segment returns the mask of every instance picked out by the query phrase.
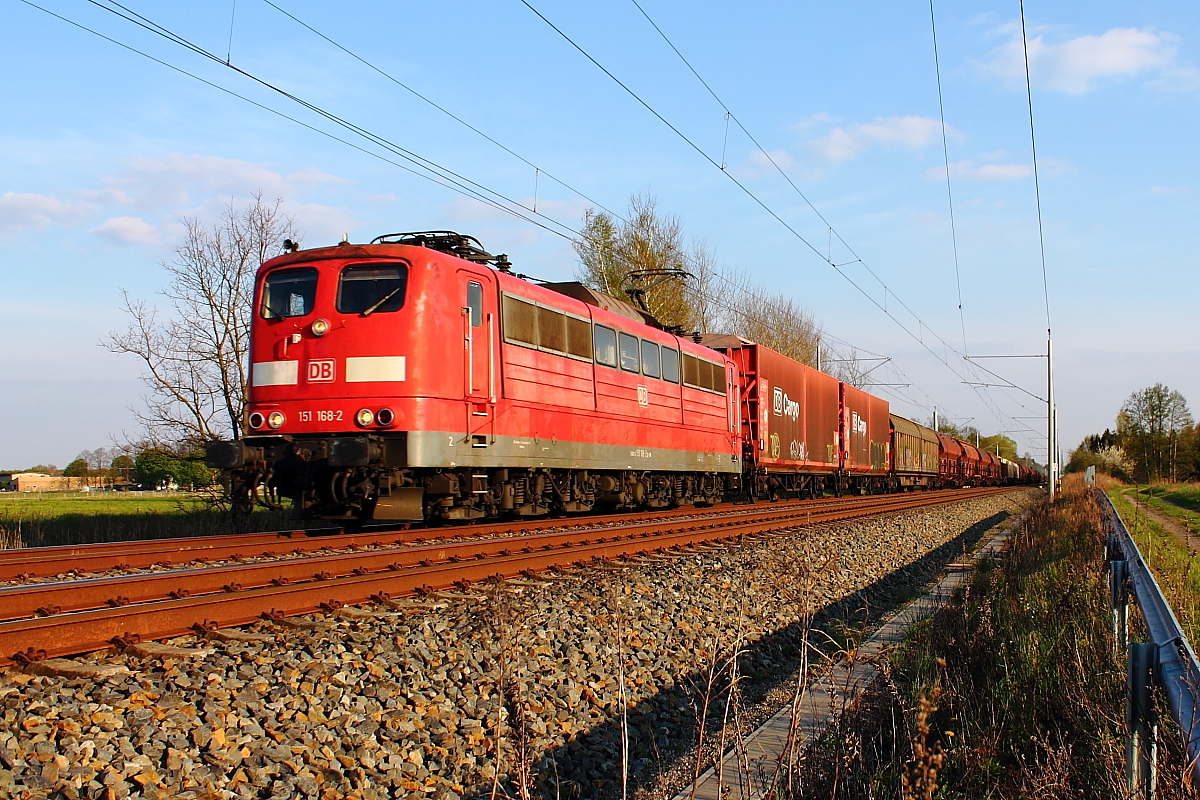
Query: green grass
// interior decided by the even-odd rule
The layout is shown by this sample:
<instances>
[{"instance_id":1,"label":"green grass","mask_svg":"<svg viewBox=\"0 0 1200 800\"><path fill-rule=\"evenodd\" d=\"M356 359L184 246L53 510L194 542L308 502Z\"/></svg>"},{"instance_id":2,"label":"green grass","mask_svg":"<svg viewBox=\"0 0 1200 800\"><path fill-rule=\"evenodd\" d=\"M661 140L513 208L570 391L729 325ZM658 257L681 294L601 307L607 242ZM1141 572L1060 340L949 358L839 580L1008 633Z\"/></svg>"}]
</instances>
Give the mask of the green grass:
<instances>
[{"instance_id":1,"label":"green grass","mask_svg":"<svg viewBox=\"0 0 1200 800\"><path fill-rule=\"evenodd\" d=\"M1138 511L1133 505L1123 488L1110 488L1107 492L1114 505L1151 570L1190 642L1200 642L1200 557L1189 549L1180 539ZM1158 511L1161 500L1147 503ZM1196 525L1192 530L1200 530L1200 525Z\"/></svg>"},{"instance_id":2,"label":"green grass","mask_svg":"<svg viewBox=\"0 0 1200 800\"><path fill-rule=\"evenodd\" d=\"M182 514L196 509L197 498L181 493L136 492L132 493L114 492L98 492L40 493L10 493L0 494L0 518L49 518L70 515L111 515L120 516L140 514Z\"/></svg>"},{"instance_id":3,"label":"green grass","mask_svg":"<svg viewBox=\"0 0 1200 800\"><path fill-rule=\"evenodd\" d=\"M130 493L97 492L93 493L60 493L0 494L0 547L48 546L143 539L173 538L225 534L238 531L256 531L306 527L303 523L287 520L288 512L258 511L246 519L235 522L227 512L214 508L208 496L183 493L134 492Z\"/></svg>"},{"instance_id":4,"label":"green grass","mask_svg":"<svg viewBox=\"0 0 1200 800\"><path fill-rule=\"evenodd\" d=\"M1123 490L1124 494L1136 493L1139 500L1159 512L1195 532L1200 533L1200 489L1186 484L1127 487Z\"/></svg>"}]
</instances>

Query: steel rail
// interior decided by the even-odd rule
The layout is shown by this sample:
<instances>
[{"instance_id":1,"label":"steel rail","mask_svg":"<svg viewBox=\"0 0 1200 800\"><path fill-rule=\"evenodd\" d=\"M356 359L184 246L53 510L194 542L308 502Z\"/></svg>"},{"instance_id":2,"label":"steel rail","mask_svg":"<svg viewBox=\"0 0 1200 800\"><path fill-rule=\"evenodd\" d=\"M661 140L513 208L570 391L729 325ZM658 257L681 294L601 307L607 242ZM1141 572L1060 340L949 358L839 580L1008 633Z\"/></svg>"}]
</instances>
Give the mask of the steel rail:
<instances>
[{"instance_id":1,"label":"steel rail","mask_svg":"<svg viewBox=\"0 0 1200 800\"><path fill-rule=\"evenodd\" d=\"M126 605L308 580L322 580L363 571L410 568L424 561L442 561L496 555L506 550L559 548L589 541L617 541L652 536L669 523L679 530L743 525L750 521L783 523L803 518L804 524L829 520L825 515L852 508L857 516L864 509L906 501L889 496L834 503L759 507L730 514L691 515L683 519L662 516L618 526L582 528L486 539L459 539L441 543L387 546L374 550L347 548L301 557L121 575L106 576L0 587L0 621Z\"/></svg>"},{"instance_id":2,"label":"steel rail","mask_svg":"<svg viewBox=\"0 0 1200 800\"><path fill-rule=\"evenodd\" d=\"M298 553L357 546L385 546L436 539L485 536L553 528L618 526L667 517L733 515L755 513L756 506L722 504L709 508L683 508L657 512L622 513L594 516L524 520L403 530L395 527L348 533L336 528L102 543L97 544L5 549L0 549L0 582L57 576L70 572L98 572L113 569L127 569L186 563L197 560L211 561L244 557L275 556L290 552ZM774 508L835 506L881 500L885 498L822 498L778 505Z\"/></svg>"},{"instance_id":3,"label":"steel rail","mask_svg":"<svg viewBox=\"0 0 1200 800\"><path fill-rule=\"evenodd\" d=\"M485 539L456 540L440 543L340 552L249 563L233 563L215 566L0 587L0 621L139 603L308 580L326 580L363 571L408 569L425 561L450 561L491 556L514 550L555 549L595 541L622 541L645 538L663 530L665 523L680 531L737 526L759 521L783 524L795 520L807 524L814 510L792 508L759 508L756 514L711 515L682 520L659 520L610 528L559 531Z\"/></svg>"},{"instance_id":4,"label":"steel rail","mask_svg":"<svg viewBox=\"0 0 1200 800\"><path fill-rule=\"evenodd\" d=\"M1128 566L1128 579L1147 629L1150 641L1157 650L1158 659L1157 678L1164 692L1173 717L1181 732L1194 781L1200 781L1200 663L1159 586L1111 501L1103 491L1094 489L1105 532L1118 546Z\"/></svg>"},{"instance_id":5,"label":"steel rail","mask_svg":"<svg viewBox=\"0 0 1200 800\"><path fill-rule=\"evenodd\" d=\"M387 569L320 580L273 585L207 595L32 618L0 623L0 665L93 651L113 643L164 639L202 629L245 625L264 617L289 617L390 598L455 588L462 589L484 580L509 578L714 542L728 541L801 526L795 522L739 520L724 526L709 525L698 530L683 530L622 540L591 541L549 550L525 548L531 552L504 550L492 556L436 563L429 560L407 569ZM804 524L865 517L950 503L1012 490L1009 486L982 490L959 491L952 494L892 497L854 509L844 508L815 513Z\"/></svg>"}]
</instances>

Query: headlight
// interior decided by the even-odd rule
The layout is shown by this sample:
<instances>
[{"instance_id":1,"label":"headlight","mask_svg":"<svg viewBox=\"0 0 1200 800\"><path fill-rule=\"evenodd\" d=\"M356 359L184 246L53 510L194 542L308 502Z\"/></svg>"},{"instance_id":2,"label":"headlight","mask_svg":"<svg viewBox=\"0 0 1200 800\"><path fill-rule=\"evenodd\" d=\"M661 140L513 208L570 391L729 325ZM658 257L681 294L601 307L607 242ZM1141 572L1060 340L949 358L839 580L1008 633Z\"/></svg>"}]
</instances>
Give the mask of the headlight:
<instances>
[{"instance_id":1,"label":"headlight","mask_svg":"<svg viewBox=\"0 0 1200 800\"><path fill-rule=\"evenodd\" d=\"M376 420L378 424L385 427L391 425L394 421L394 414L390 408L383 408L378 411L376 415Z\"/></svg>"},{"instance_id":2,"label":"headlight","mask_svg":"<svg viewBox=\"0 0 1200 800\"><path fill-rule=\"evenodd\" d=\"M318 337L322 336L329 330L329 325L328 321L320 317L311 324L311 330L314 335Z\"/></svg>"},{"instance_id":3,"label":"headlight","mask_svg":"<svg viewBox=\"0 0 1200 800\"><path fill-rule=\"evenodd\" d=\"M365 408L358 411L355 417L357 424L363 427L370 426L374 419L373 413L368 409Z\"/></svg>"},{"instance_id":4,"label":"headlight","mask_svg":"<svg viewBox=\"0 0 1200 800\"><path fill-rule=\"evenodd\" d=\"M268 415L267 420L269 426L273 429L278 429L285 423L285 415L279 411L273 411Z\"/></svg>"},{"instance_id":5,"label":"headlight","mask_svg":"<svg viewBox=\"0 0 1200 800\"><path fill-rule=\"evenodd\" d=\"M253 429L259 429L265 424L265 418L260 412L252 412L249 417L249 426Z\"/></svg>"}]
</instances>

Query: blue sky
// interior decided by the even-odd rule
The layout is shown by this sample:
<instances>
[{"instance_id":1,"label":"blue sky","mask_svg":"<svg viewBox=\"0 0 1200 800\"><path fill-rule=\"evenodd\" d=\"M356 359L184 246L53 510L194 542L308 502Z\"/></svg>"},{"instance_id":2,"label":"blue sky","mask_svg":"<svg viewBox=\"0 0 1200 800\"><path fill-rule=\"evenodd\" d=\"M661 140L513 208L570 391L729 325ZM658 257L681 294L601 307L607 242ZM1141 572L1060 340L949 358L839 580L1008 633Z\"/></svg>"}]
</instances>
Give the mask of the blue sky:
<instances>
[{"instance_id":1,"label":"blue sky","mask_svg":"<svg viewBox=\"0 0 1200 800\"><path fill-rule=\"evenodd\" d=\"M594 202L621 212L632 192L650 193L727 266L798 298L833 339L892 359L878 374L897 412L925 421L935 403L943 416L1012 434L1022 450L1045 458L1040 422L1041 404L1017 390L973 389L959 354L1043 353L1046 325L1017 2L935 3L964 321L959 318L928 4L691 3L639 0L648 13L831 225L836 237L779 175L628 0L591 5L555 0L529 1L727 172L713 166L520 2L409 4L275 0L279 6L520 155L517 159L260 1L180 2L127 6L249 72L528 207L557 222L573 227ZM311 246L399 231L448 228L471 234L533 276L564 280L576 267L569 241L329 138L322 130L377 153L379 149L225 67L172 44L83 0L44 0L43 7L317 129L310 130L14 0L0 2L0 108L0 309L9 330L0 358L6 408L0 424L0 467L67 462L79 452L137 432L128 407L139 403L138 365L97 345L108 332L123 328L120 290L154 302L186 216L215 221L225 203L242 203L256 191L281 198ZM1033 2L1026 6L1060 424L1064 449L1110 424L1128 393L1160 380L1200 404L1196 130L1200 128L1200 7L1187 3ZM1043 359L981 362L1034 394L1045 396ZM795 230L790 231L733 184L732 175ZM839 263L861 292L813 249Z\"/></svg>"}]
</instances>

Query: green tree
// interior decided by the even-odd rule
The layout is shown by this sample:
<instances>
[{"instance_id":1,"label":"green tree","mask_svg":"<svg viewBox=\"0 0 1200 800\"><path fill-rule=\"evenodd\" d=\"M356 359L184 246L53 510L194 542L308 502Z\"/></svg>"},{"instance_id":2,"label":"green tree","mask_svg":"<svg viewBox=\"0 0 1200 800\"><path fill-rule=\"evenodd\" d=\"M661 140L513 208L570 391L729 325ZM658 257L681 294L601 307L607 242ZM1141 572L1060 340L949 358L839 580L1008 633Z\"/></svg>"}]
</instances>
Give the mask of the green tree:
<instances>
[{"instance_id":1,"label":"green tree","mask_svg":"<svg viewBox=\"0 0 1200 800\"><path fill-rule=\"evenodd\" d=\"M695 259L684 241L682 224L676 216L659 214L654 197L635 194L631 196L627 221L617 219L605 212L591 209L585 212L580 239L574 244L582 266L577 278L582 283L619 299L630 299L632 292L639 292L647 310L665 326L691 331L704 328L703 309L698 307L694 290L685 282L682 272L697 280L697 270L688 263ZM702 255L699 260L706 261L708 256Z\"/></svg>"},{"instance_id":2,"label":"green tree","mask_svg":"<svg viewBox=\"0 0 1200 800\"><path fill-rule=\"evenodd\" d=\"M68 477L88 477L90 473L87 461L82 458L76 458L63 469L62 475Z\"/></svg>"},{"instance_id":3,"label":"green tree","mask_svg":"<svg viewBox=\"0 0 1200 800\"><path fill-rule=\"evenodd\" d=\"M1001 457L1015 461L1017 452L1015 440L1003 434L996 434L989 436L981 436L979 440L979 447L984 450L990 453L997 454Z\"/></svg>"},{"instance_id":4,"label":"green tree","mask_svg":"<svg viewBox=\"0 0 1200 800\"><path fill-rule=\"evenodd\" d=\"M129 483L133 481L135 472L135 466L134 459L125 453L114 457L111 462L108 473L109 476L113 481L123 483Z\"/></svg>"},{"instance_id":5,"label":"green tree","mask_svg":"<svg viewBox=\"0 0 1200 800\"><path fill-rule=\"evenodd\" d=\"M574 245L581 264L576 279L592 288L622 300L639 291L647 309L665 326L690 331L732 334L768 347L801 362L815 366L820 331L811 314L784 292L771 292L756 284L746 273L722 270L702 241L687 245L681 221L675 216L659 214L653 197L632 195L626 221L594 209L586 210L580 238ZM671 274L687 273L687 278L669 278Z\"/></svg>"},{"instance_id":6,"label":"green tree","mask_svg":"<svg viewBox=\"0 0 1200 800\"><path fill-rule=\"evenodd\" d=\"M1152 482L1165 479L1173 482L1179 479L1181 470L1186 475L1190 470L1188 449L1193 437L1190 433L1194 422L1183 395L1159 383L1155 385L1132 393L1122 406L1117 419L1117 432L1122 448L1133 463L1133 479L1138 482Z\"/></svg>"},{"instance_id":7,"label":"green tree","mask_svg":"<svg viewBox=\"0 0 1200 800\"><path fill-rule=\"evenodd\" d=\"M192 490L210 486L214 483L217 472L208 468L204 462L204 449L195 449L183 457L176 459L175 464L174 475L176 482L180 487Z\"/></svg>"},{"instance_id":8,"label":"green tree","mask_svg":"<svg viewBox=\"0 0 1200 800\"><path fill-rule=\"evenodd\" d=\"M160 448L150 448L139 453L134 460L137 480L143 487L163 488L176 478L175 469L176 456Z\"/></svg>"}]
</instances>

